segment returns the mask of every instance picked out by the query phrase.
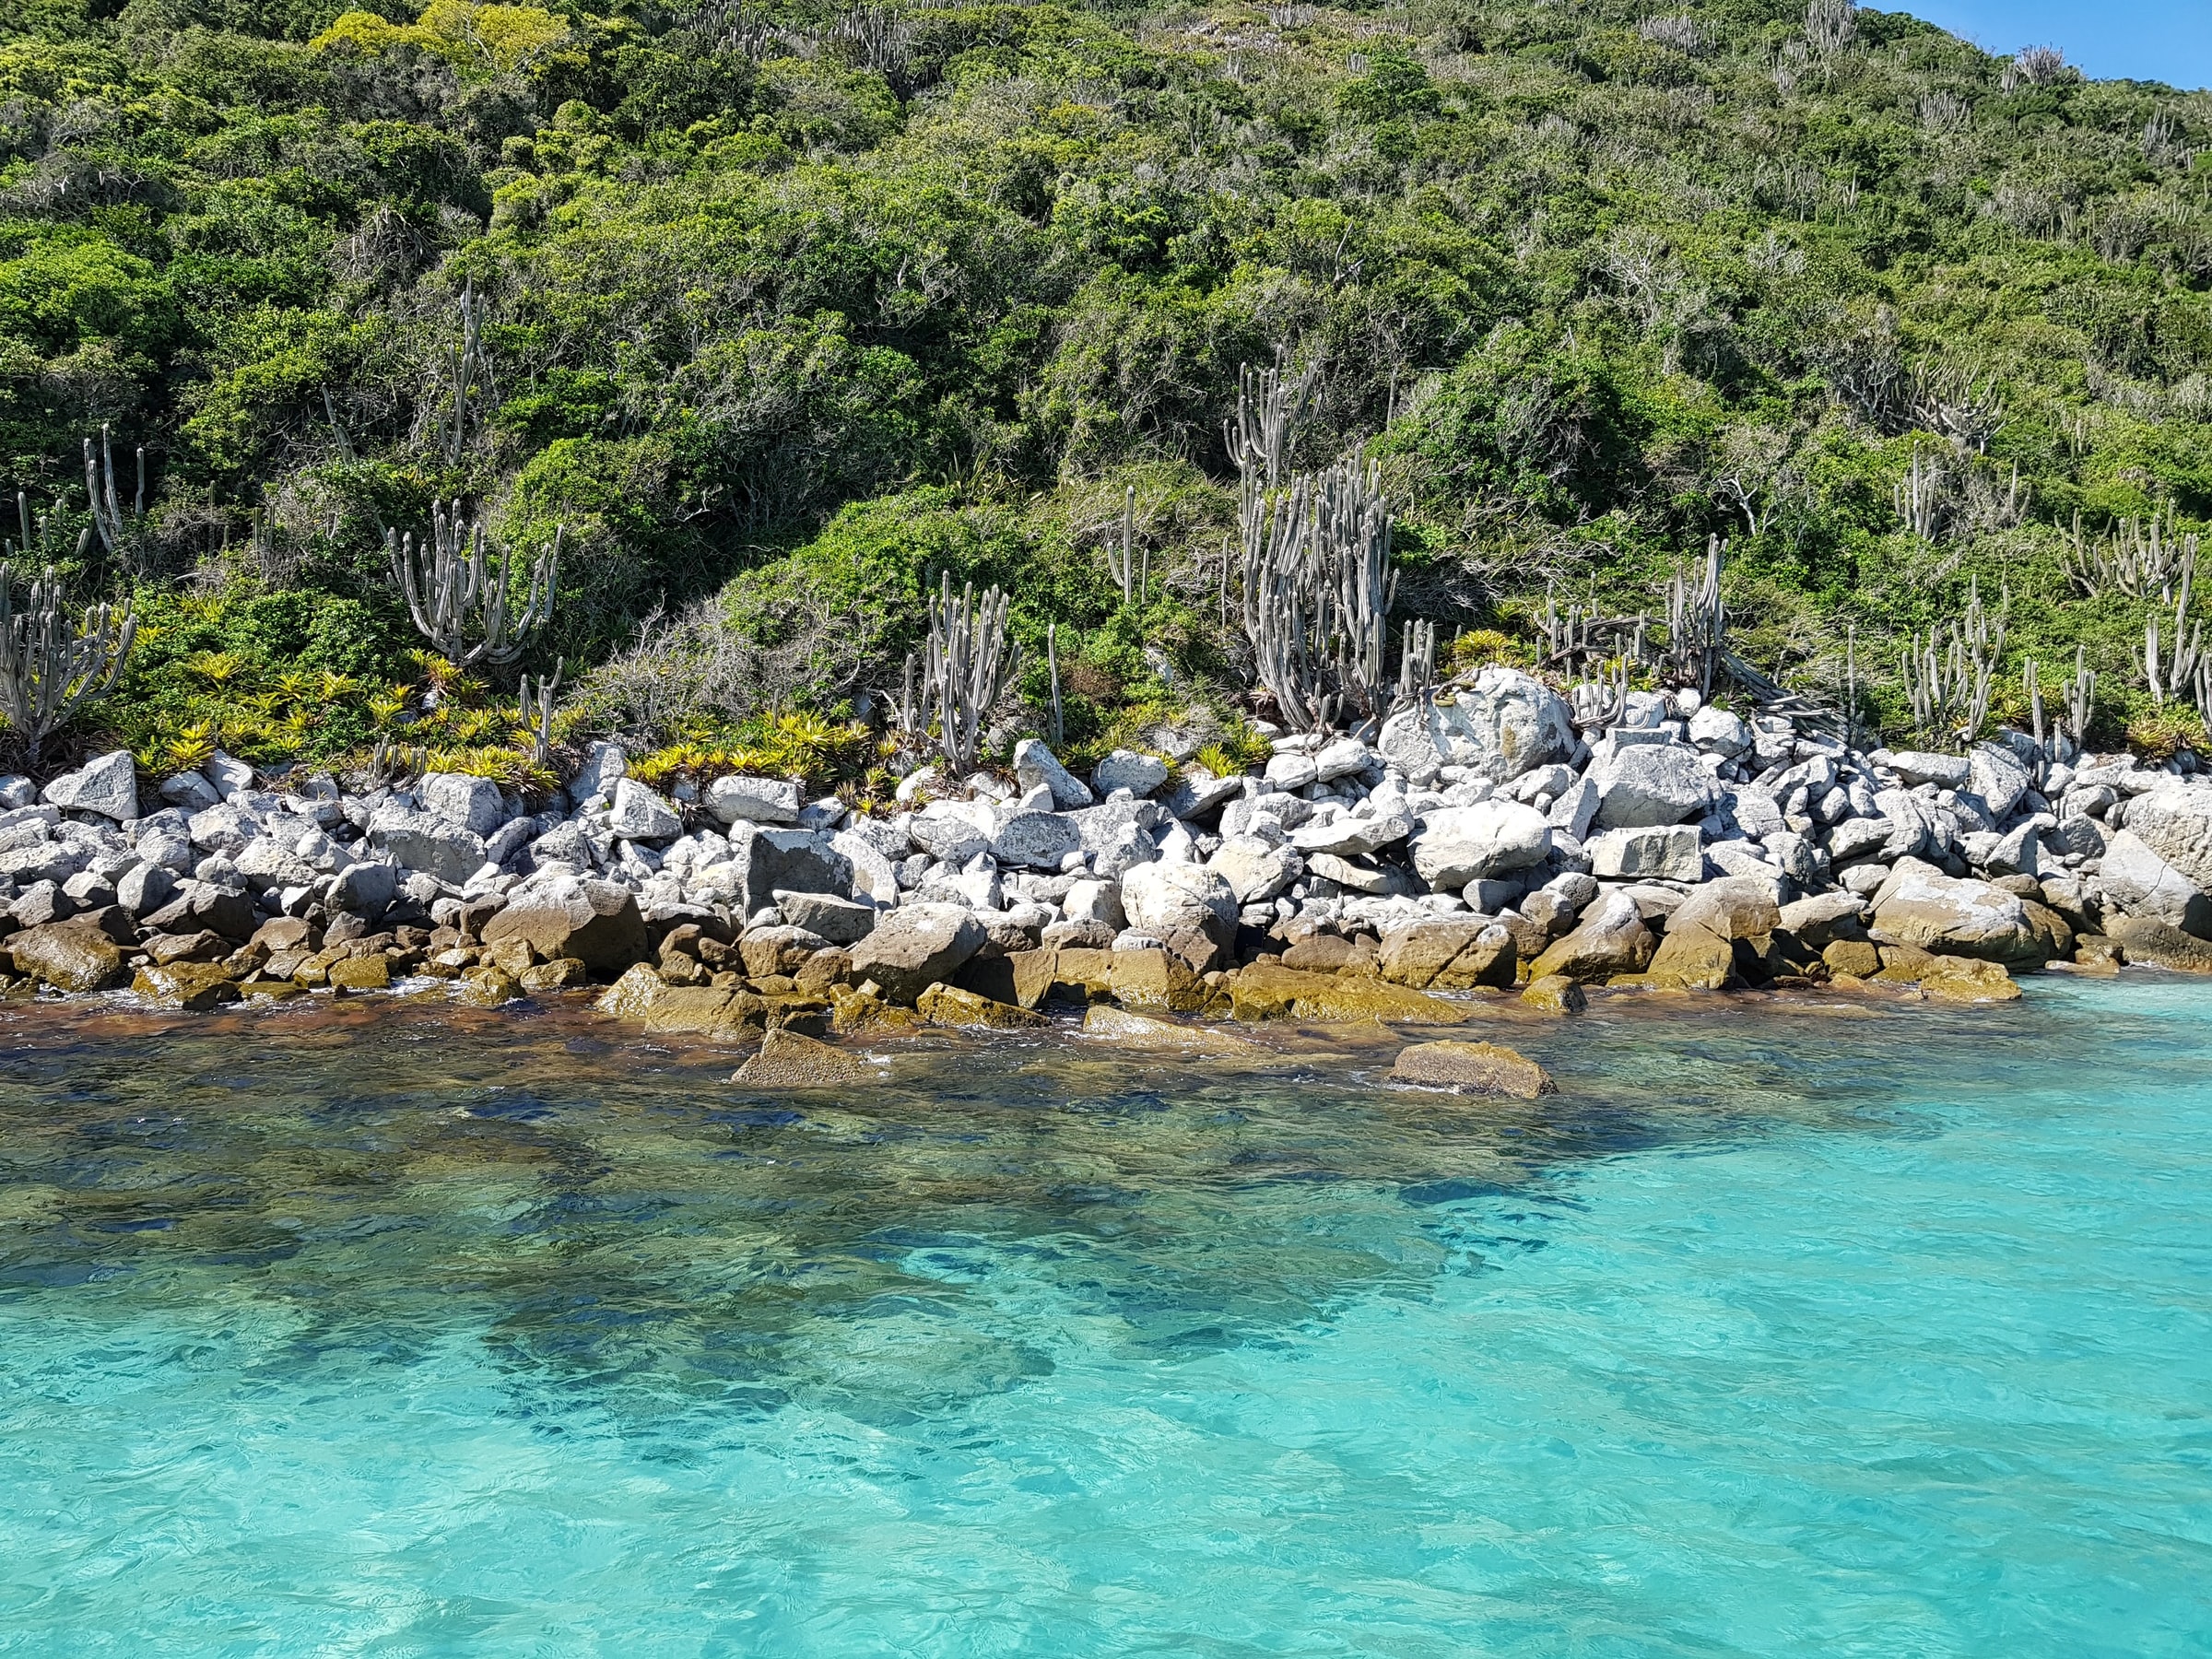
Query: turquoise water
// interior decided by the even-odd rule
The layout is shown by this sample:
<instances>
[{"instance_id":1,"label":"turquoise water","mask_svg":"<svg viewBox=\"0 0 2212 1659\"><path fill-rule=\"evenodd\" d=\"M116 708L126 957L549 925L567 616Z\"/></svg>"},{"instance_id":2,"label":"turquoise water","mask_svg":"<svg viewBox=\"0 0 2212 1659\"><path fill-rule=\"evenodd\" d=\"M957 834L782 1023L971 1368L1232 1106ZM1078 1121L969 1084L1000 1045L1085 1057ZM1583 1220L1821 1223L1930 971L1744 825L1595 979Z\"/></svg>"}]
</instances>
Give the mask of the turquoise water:
<instances>
[{"instance_id":1,"label":"turquoise water","mask_svg":"<svg viewBox=\"0 0 2212 1659\"><path fill-rule=\"evenodd\" d=\"M1382 1087L1392 1040L1284 1035L1249 1064L1127 1055L1062 1034L1024 1046L915 1045L864 1094L795 1104L732 1088L727 1054L638 1047L578 1010L516 1019L383 1002L182 1021L43 1008L0 1015L0 1648L10 1654L715 1655L2153 1655L2212 1652L2212 984L2134 976L2116 985L2049 981L1996 1012L1617 1003L1570 1027L1498 1019L1563 1086L1537 1107L1484 1104Z\"/></svg>"}]
</instances>

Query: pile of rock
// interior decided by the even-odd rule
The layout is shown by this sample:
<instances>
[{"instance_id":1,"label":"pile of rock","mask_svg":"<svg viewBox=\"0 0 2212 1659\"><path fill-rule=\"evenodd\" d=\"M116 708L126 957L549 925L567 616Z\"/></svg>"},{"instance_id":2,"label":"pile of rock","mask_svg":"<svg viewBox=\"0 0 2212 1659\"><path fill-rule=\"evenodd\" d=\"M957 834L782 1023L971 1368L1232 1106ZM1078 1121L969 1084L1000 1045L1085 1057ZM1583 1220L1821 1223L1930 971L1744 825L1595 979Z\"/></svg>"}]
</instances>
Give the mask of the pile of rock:
<instances>
[{"instance_id":1,"label":"pile of rock","mask_svg":"<svg viewBox=\"0 0 2212 1659\"><path fill-rule=\"evenodd\" d=\"M2114 755L2049 767L2009 733L1959 756L1859 750L1772 715L1746 720L1688 696L1632 695L1621 724L1585 741L1562 699L1533 677L1493 665L1357 737L1278 736L1263 775L1226 777L1117 751L1079 780L1035 740L1016 750L1013 779L910 777L890 813L857 814L783 781L734 776L666 795L630 778L620 748L598 744L563 794L535 812L486 779L450 775L349 792L332 777L292 769L267 777L222 756L142 795L128 755L113 753L46 785L0 779L0 944L23 984L93 990L126 983L175 1002L443 976L479 1000L621 976L614 1006L677 1030L881 1018L943 985L1016 1013L1053 996L1249 1016L1454 1018L1436 992L1533 985L1532 1000L1570 1007L1581 984L1698 988L1884 979L1974 1000L2010 993L2009 971L2069 961L2102 970L2124 959L2212 971L2212 780ZM1019 1019L939 995L931 1017L951 1023Z\"/></svg>"}]
</instances>

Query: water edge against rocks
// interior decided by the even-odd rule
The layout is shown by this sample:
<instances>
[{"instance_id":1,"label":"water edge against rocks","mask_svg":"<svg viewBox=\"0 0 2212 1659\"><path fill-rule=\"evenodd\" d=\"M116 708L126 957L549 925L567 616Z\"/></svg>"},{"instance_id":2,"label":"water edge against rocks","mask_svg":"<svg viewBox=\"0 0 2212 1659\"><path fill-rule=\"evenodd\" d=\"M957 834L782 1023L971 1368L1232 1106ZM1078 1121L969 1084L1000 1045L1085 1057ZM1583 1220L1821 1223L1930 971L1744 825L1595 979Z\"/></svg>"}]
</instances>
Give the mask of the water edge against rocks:
<instances>
[{"instance_id":1,"label":"water edge against rocks","mask_svg":"<svg viewBox=\"0 0 2212 1659\"><path fill-rule=\"evenodd\" d=\"M10 1476L0 1504L0 1647L24 1653L2193 1653L2212 1640L2205 1422L2212 1413L2212 1243L2201 1172L2212 1129L2212 985L2033 981L2023 1003L1967 1013L1826 1001L1606 999L1573 1025L1483 1018L1559 1078L1559 1096L1504 1104L1386 1086L1400 1037L1267 1030L1249 1061L1139 1052L1068 1032L886 1046L883 1081L846 1096L795 1098L732 1088L727 1050L641 1044L575 1008L496 1013L380 998L183 1018L84 1004L0 1012L0 1340Z\"/></svg>"}]
</instances>

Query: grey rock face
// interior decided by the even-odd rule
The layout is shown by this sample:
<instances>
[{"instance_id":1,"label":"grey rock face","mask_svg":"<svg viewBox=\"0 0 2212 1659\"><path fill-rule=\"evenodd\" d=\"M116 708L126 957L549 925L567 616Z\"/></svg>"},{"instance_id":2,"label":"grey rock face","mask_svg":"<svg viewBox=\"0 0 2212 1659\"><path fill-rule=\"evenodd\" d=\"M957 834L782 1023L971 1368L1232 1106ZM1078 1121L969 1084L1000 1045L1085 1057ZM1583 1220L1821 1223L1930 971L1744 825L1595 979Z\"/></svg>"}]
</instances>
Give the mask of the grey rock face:
<instances>
[{"instance_id":1,"label":"grey rock face","mask_svg":"<svg viewBox=\"0 0 2212 1659\"><path fill-rule=\"evenodd\" d=\"M2212 892L2212 785L2201 782L2189 785L2171 784L2137 796L2129 803L2125 826L2141 842L2192 882L2200 891Z\"/></svg>"},{"instance_id":2,"label":"grey rock face","mask_svg":"<svg viewBox=\"0 0 2212 1659\"><path fill-rule=\"evenodd\" d=\"M1702 752L1733 759L1752 747L1752 735L1748 726L1735 714L1714 707L1703 707L1691 716L1688 727L1688 741Z\"/></svg>"},{"instance_id":3,"label":"grey rock face","mask_svg":"<svg viewBox=\"0 0 2212 1659\"><path fill-rule=\"evenodd\" d=\"M853 886L853 864L833 846L833 837L798 829L734 829L731 842L732 873L742 913L748 916L775 902L777 890L849 896Z\"/></svg>"},{"instance_id":4,"label":"grey rock face","mask_svg":"<svg viewBox=\"0 0 2212 1659\"><path fill-rule=\"evenodd\" d=\"M1702 817L1713 801L1716 790L1694 750L1672 744L1635 746L1622 748L1593 766L1587 780L1597 787L1599 802L1593 827L1599 830L1668 826Z\"/></svg>"},{"instance_id":5,"label":"grey rock face","mask_svg":"<svg viewBox=\"0 0 2212 1659\"><path fill-rule=\"evenodd\" d=\"M1889 764L1908 790L1927 782L1943 789L1958 790L1968 787L1971 778L1971 765L1967 757L1916 751L1900 751L1891 754Z\"/></svg>"},{"instance_id":6,"label":"grey rock face","mask_svg":"<svg viewBox=\"0 0 2212 1659\"><path fill-rule=\"evenodd\" d=\"M2198 936L2212 938L2212 898L2198 888L2187 874L2160 856L2136 830L2131 811L2129 827L2111 834L2096 878L2097 891L2132 914L2149 916Z\"/></svg>"},{"instance_id":7,"label":"grey rock face","mask_svg":"<svg viewBox=\"0 0 2212 1659\"><path fill-rule=\"evenodd\" d=\"M1540 863L1552 849L1552 834L1547 818L1524 804L1494 799L1470 806L1444 808L1426 815L1410 844L1415 870L1432 890L1457 889L1477 879L1505 875Z\"/></svg>"},{"instance_id":8,"label":"grey rock face","mask_svg":"<svg viewBox=\"0 0 2212 1659\"><path fill-rule=\"evenodd\" d=\"M1971 789L1984 801L1993 818L2001 824L2028 793L2032 782L2026 768L2009 747L1995 744L1976 745L1968 756Z\"/></svg>"},{"instance_id":9,"label":"grey rock face","mask_svg":"<svg viewBox=\"0 0 2212 1659\"><path fill-rule=\"evenodd\" d=\"M1535 767L1571 761L1578 746L1569 708L1562 699L1532 677L1499 665L1483 669L1471 687L1458 688L1430 703L1399 712L1385 722L1378 744L1381 753L1418 783L1427 783L1446 765L1459 766L1500 784Z\"/></svg>"},{"instance_id":10,"label":"grey rock face","mask_svg":"<svg viewBox=\"0 0 2212 1659\"><path fill-rule=\"evenodd\" d=\"M398 871L392 865L382 862L365 861L348 865L334 877L331 890L331 902L336 909L373 921L381 916L396 896Z\"/></svg>"},{"instance_id":11,"label":"grey rock face","mask_svg":"<svg viewBox=\"0 0 2212 1659\"><path fill-rule=\"evenodd\" d=\"M595 741L588 747L584 761L569 785L569 794L578 805L595 795L611 799L616 781L627 774L627 757L620 745Z\"/></svg>"},{"instance_id":12,"label":"grey rock face","mask_svg":"<svg viewBox=\"0 0 2212 1659\"><path fill-rule=\"evenodd\" d=\"M49 782L42 794L43 800L59 808L98 813L119 822L138 818L135 762L127 750L116 750L92 760L77 771L61 775Z\"/></svg>"},{"instance_id":13,"label":"grey rock face","mask_svg":"<svg viewBox=\"0 0 2212 1659\"><path fill-rule=\"evenodd\" d=\"M116 884L115 901L134 918L142 918L159 910L175 899L178 884L174 874L160 865L143 862L122 876Z\"/></svg>"},{"instance_id":14,"label":"grey rock face","mask_svg":"<svg viewBox=\"0 0 2212 1659\"><path fill-rule=\"evenodd\" d=\"M1230 883L1218 872L1194 865L1156 863L1133 866L1122 878L1122 900L1131 928L1163 941L1169 948L1200 972L1217 965L1218 957L1233 942L1239 907Z\"/></svg>"},{"instance_id":15,"label":"grey rock face","mask_svg":"<svg viewBox=\"0 0 2212 1659\"><path fill-rule=\"evenodd\" d=\"M1253 837L1228 837L1207 861L1207 867L1226 879L1240 906L1268 900L1286 890L1305 868L1299 852L1288 846L1277 846Z\"/></svg>"},{"instance_id":16,"label":"grey rock face","mask_svg":"<svg viewBox=\"0 0 2212 1659\"><path fill-rule=\"evenodd\" d=\"M218 750L201 770L222 798L227 799L235 792L253 789L255 778L254 769L248 763Z\"/></svg>"},{"instance_id":17,"label":"grey rock face","mask_svg":"<svg viewBox=\"0 0 2212 1659\"><path fill-rule=\"evenodd\" d=\"M742 820L765 825L795 824L802 809L799 786L791 781L742 775L731 775L714 779L707 787L704 800L709 810L725 825Z\"/></svg>"},{"instance_id":18,"label":"grey rock face","mask_svg":"<svg viewBox=\"0 0 2212 1659\"><path fill-rule=\"evenodd\" d=\"M219 804L221 795L199 771L184 771L171 776L159 784L159 794L163 801L190 812L197 812Z\"/></svg>"}]
</instances>

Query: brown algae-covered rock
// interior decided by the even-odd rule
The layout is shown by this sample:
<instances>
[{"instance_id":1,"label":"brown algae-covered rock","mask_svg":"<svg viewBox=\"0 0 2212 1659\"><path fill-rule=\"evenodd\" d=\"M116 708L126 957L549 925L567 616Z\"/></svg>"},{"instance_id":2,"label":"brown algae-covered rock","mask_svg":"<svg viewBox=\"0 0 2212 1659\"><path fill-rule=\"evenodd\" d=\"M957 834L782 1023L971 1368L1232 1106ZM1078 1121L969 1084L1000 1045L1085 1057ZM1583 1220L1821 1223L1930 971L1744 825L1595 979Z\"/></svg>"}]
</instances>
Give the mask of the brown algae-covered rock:
<instances>
[{"instance_id":1,"label":"brown algae-covered rock","mask_svg":"<svg viewBox=\"0 0 2212 1659\"><path fill-rule=\"evenodd\" d=\"M133 991L164 1006L192 1011L202 1011L240 1000L241 990L219 964L182 960L167 964L151 964L138 971L132 982Z\"/></svg>"},{"instance_id":2,"label":"brown algae-covered rock","mask_svg":"<svg viewBox=\"0 0 2212 1659\"><path fill-rule=\"evenodd\" d=\"M964 1029L1022 1030L1040 1028L1050 1023L1044 1016L1012 1004L994 1000L969 990L941 983L927 988L917 1000L916 1012L932 1025Z\"/></svg>"},{"instance_id":3,"label":"brown algae-covered rock","mask_svg":"<svg viewBox=\"0 0 2212 1659\"><path fill-rule=\"evenodd\" d=\"M1556 1083L1541 1066L1509 1047L1483 1041L1445 1041L1415 1045L1400 1052L1390 1074L1397 1081L1527 1100L1558 1091Z\"/></svg>"},{"instance_id":4,"label":"brown algae-covered rock","mask_svg":"<svg viewBox=\"0 0 2212 1659\"><path fill-rule=\"evenodd\" d=\"M730 1078L733 1083L757 1088L802 1088L853 1087L874 1081L876 1067L865 1058L831 1044L775 1026L766 1032L760 1050L747 1060Z\"/></svg>"},{"instance_id":5,"label":"brown algae-covered rock","mask_svg":"<svg viewBox=\"0 0 2212 1659\"><path fill-rule=\"evenodd\" d=\"M1579 982L1564 975L1553 974L1532 980L1522 992L1520 1001L1528 1007L1546 1012L1563 1014L1578 1014L1585 1011L1588 1006L1587 997Z\"/></svg>"}]
</instances>

